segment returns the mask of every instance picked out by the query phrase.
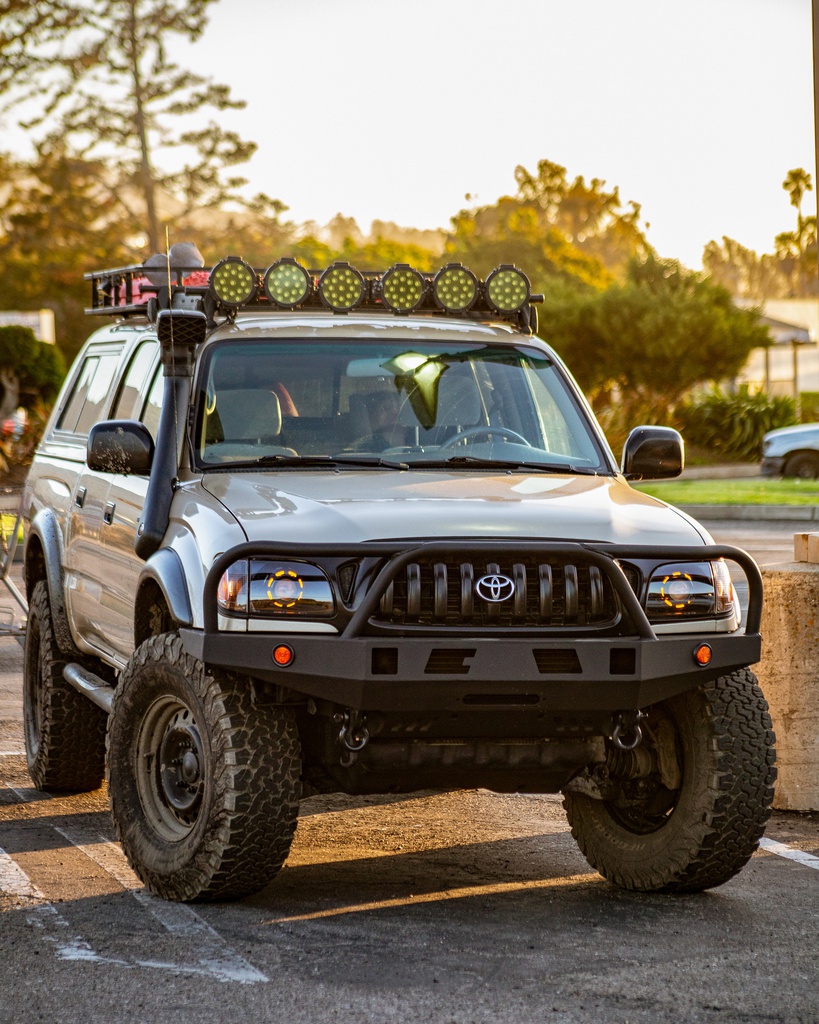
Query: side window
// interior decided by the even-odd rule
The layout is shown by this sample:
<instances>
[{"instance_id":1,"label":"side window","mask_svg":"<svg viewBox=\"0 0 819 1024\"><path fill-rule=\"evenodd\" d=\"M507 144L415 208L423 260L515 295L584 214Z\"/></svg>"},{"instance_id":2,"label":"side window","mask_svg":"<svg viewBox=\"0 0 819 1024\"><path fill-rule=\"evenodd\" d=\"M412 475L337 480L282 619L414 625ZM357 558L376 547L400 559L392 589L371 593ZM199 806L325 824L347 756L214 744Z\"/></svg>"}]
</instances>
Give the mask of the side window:
<instances>
[{"instance_id":1,"label":"side window","mask_svg":"<svg viewBox=\"0 0 819 1024\"><path fill-rule=\"evenodd\" d=\"M150 339L139 346L132 358L111 415L111 419L132 419L137 415L139 401L149 373L155 361L158 351L158 345L156 341Z\"/></svg>"},{"instance_id":2,"label":"side window","mask_svg":"<svg viewBox=\"0 0 819 1024\"><path fill-rule=\"evenodd\" d=\"M156 442L156 440L164 391L164 377L160 367L155 374L147 400L140 419Z\"/></svg>"},{"instance_id":3,"label":"side window","mask_svg":"<svg viewBox=\"0 0 819 1024\"><path fill-rule=\"evenodd\" d=\"M112 384L119 360L119 353L109 353L89 355L83 365L67 404L57 424L57 429L74 433L86 435L99 417Z\"/></svg>"}]
</instances>

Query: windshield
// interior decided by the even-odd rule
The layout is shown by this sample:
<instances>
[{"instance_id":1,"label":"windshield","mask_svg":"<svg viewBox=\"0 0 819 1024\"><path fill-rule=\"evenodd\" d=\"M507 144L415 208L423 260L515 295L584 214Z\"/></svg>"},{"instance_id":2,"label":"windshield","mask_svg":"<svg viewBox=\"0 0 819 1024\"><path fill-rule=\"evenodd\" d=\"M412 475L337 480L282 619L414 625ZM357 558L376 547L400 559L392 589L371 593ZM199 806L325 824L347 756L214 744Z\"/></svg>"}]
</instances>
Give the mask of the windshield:
<instances>
[{"instance_id":1,"label":"windshield","mask_svg":"<svg viewBox=\"0 0 819 1024\"><path fill-rule=\"evenodd\" d=\"M199 466L312 464L393 466L532 465L549 471L609 472L586 417L554 364L536 348L477 344L446 345L406 341L348 342L277 341L265 340L216 344L208 353L201 378L195 434L196 459Z\"/></svg>"}]
</instances>

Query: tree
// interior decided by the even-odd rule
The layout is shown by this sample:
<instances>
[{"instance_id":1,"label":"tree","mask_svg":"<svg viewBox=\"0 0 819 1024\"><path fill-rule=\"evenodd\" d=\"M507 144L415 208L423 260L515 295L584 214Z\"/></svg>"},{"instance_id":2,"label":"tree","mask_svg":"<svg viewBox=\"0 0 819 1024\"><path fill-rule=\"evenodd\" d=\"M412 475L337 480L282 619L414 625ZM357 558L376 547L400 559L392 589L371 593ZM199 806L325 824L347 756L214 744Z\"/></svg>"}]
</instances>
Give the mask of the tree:
<instances>
[{"instance_id":1,"label":"tree","mask_svg":"<svg viewBox=\"0 0 819 1024\"><path fill-rule=\"evenodd\" d=\"M55 314L59 346L66 357L71 359L89 332L89 323L82 310L89 305L89 292L82 273L98 268L140 262L142 253L131 244L133 228L120 208L110 202L106 189L100 184L100 162L84 160L68 153L62 144L51 148L44 148L31 164L0 156L0 179L4 198L0 208L0 308L13 309L51 308Z\"/></svg>"},{"instance_id":2,"label":"tree","mask_svg":"<svg viewBox=\"0 0 819 1024\"><path fill-rule=\"evenodd\" d=\"M59 353L54 346L40 342L30 328L14 325L0 326L0 382L3 392L0 402L0 421L8 417L21 405L28 409L42 401L49 401L55 397L65 372L63 363Z\"/></svg>"},{"instance_id":3,"label":"tree","mask_svg":"<svg viewBox=\"0 0 819 1024\"><path fill-rule=\"evenodd\" d=\"M547 297L542 316L540 333L568 358L581 384L600 408L616 398L622 416L633 423L647 419L666 422L685 392L704 382L718 382L737 375L753 348L769 345L767 329L759 325L756 311L736 308L727 290L711 283L705 276L688 270L675 261L652 257L630 263L626 281L601 292Z\"/></svg>"},{"instance_id":4,"label":"tree","mask_svg":"<svg viewBox=\"0 0 819 1024\"><path fill-rule=\"evenodd\" d=\"M582 175L569 182L564 167L547 160L541 160L534 175L521 166L516 168L517 195L501 197L495 204L462 211L452 219L452 229L447 239L445 252L448 259L458 259L480 273L486 273L499 263L514 262L531 277L535 290L544 290L554 278L592 289L601 289L622 278L629 258L648 254L651 250L639 225L640 207L632 202L627 210L622 209L617 188L607 192L603 180L595 178L587 185Z\"/></svg>"},{"instance_id":5,"label":"tree","mask_svg":"<svg viewBox=\"0 0 819 1024\"><path fill-rule=\"evenodd\" d=\"M817 276L817 217L802 215L802 203L806 192L813 189L811 177L802 167L789 170L782 184L797 212L796 229L779 233L774 240L774 253L761 255L724 236L721 244L711 240L706 246L703 255L703 266L715 282L728 288L734 296L758 299L815 296L819 291L819 280Z\"/></svg>"},{"instance_id":6,"label":"tree","mask_svg":"<svg viewBox=\"0 0 819 1024\"><path fill-rule=\"evenodd\" d=\"M228 87L179 67L168 58L167 41L175 34L194 41L206 27L208 0L7 0L0 6L0 93L6 96L6 107L35 103L40 109L24 126L46 132L37 142L53 149L58 140L88 162L100 161L99 182L108 190L109 200L123 211L135 229L139 225L147 232L149 253L165 248L160 233L159 193L172 196L172 215L178 228L193 210L222 205L246 180L236 176L224 177L224 170L249 159L256 147L213 120L203 127L189 120L207 108L217 111L245 106L231 98ZM183 166L174 171L159 172L154 161L159 150L182 150ZM182 130L171 131L171 123L182 118ZM256 202L272 202L261 195Z\"/></svg>"}]
</instances>

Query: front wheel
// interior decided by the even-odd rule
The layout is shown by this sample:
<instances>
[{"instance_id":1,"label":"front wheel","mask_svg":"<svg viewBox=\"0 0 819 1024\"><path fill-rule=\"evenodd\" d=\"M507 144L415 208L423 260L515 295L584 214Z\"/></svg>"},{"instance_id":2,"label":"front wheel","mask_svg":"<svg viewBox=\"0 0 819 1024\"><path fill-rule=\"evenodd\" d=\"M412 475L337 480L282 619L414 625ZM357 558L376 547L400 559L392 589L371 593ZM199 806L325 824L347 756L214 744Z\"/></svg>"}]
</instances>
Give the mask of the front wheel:
<instances>
[{"instance_id":1,"label":"front wheel","mask_svg":"<svg viewBox=\"0 0 819 1024\"><path fill-rule=\"evenodd\" d=\"M287 708L253 704L250 680L212 672L185 653L178 635L165 634L148 639L137 649L120 677L108 727L109 794L117 833L131 865L150 891L171 900L232 899L260 890L277 874L288 854L297 821L301 771L300 748L295 719Z\"/></svg>"},{"instance_id":2,"label":"front wheel","mask_svg":"<svg viewBox=\"0 0 819 1024\"><path fill-rule=\"evenodd\" d=\"M816 479L819 475L819 454L810 452L801 452L792 456L787 460L783 474L786 477L793 477L803 479Z\"/></svg>"},{"instance_id":3,"label":"front wheel","mask_svg":"<svg viewBox=\"0 0 819 1024\"><path fill-rule=\"evenodd\" d=\"M757 848L770 812L775 776L774 738L767 704L752 672L747 668L705 683L649 709L641 752L611 752L601 777L605 779L604 800L578 792L566 792L564 802L573 835L589 863L608 880L625 888L644 891L695 892L723 884L740 871Z\"/></svg>"}]
</instances>

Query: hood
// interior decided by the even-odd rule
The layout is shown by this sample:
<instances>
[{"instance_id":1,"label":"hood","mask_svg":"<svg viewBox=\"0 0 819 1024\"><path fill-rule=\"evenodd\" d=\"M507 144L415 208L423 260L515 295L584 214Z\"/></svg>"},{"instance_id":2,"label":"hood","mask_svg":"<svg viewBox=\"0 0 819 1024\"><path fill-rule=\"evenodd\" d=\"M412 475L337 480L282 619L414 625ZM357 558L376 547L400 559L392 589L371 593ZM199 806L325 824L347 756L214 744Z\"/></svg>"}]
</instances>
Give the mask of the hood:
<instances>
[{"instance_id":1,"label":"hood","mask_svg":"<svg viewBox=\"0 0 819 1024\"><path fill-rule=\"evenodd\" d=\"M354 543L375 540L486 537L578 540L665 545L710 543L710 535L682 512L631 488L621 478L538 474L496 474L454 471L322 471L276 471L208 473L201 484L235 516L250 541Z\"/></svg>"}]
</instances>

